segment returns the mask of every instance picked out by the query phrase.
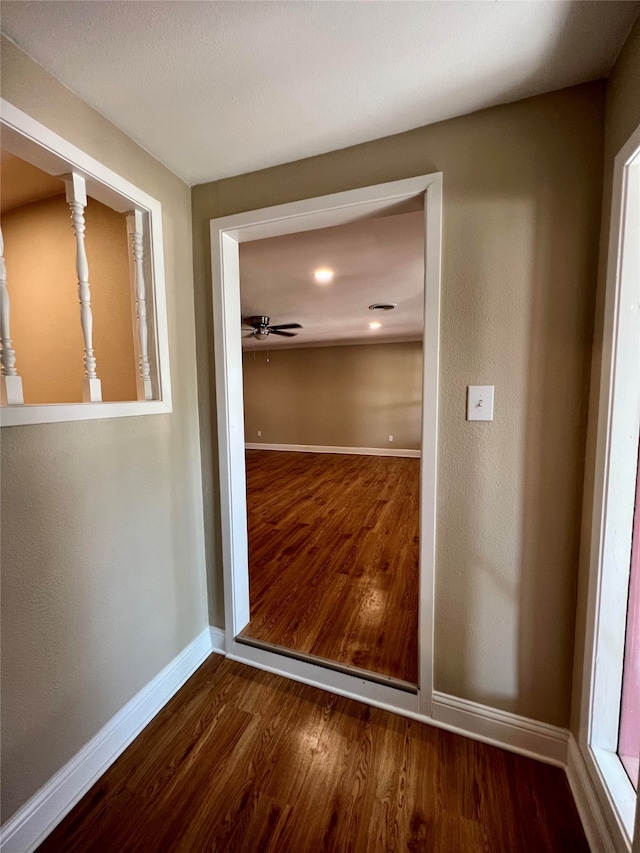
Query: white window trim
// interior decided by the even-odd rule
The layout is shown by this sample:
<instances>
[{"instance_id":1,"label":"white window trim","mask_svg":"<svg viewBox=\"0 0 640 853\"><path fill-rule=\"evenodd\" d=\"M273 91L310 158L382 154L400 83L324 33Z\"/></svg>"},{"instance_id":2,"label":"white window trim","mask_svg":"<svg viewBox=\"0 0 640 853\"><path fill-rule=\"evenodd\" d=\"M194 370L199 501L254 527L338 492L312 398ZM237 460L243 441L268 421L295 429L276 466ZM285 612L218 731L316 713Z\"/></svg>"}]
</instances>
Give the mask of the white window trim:
<instances>
[{"instance_id":1,"label":"white window trim","mask_svg":"<svg viewBox=\"0 0 640 853\"><path fill-rule=\"evenodd\" d=\"M635 484L638 430L640 425L640 354L637 343L640 333L639 252L630 239L640 226L640 126L617 155L614 166L603 336L592 525L589 584L579 746L610 829L615 850L630 851L636 807L636 793L617 754L619 727L619 703L622 681ZM625 399L625 405L613 405L621 399Z\"/></svg>"},{"instance_id":2,"label":"white window trim","mask_svg":"<svg viewBox=\"0 0 640 853\"><path fill-rule=\"evenodd\" d=\"M13 152L47 172L59 175L73 171L82 175L86 180L88 195L123 214L135 208L149 213L149 259L152 271L148 311L152 322L156 345L157 385L159 399L146 401L83 403L7 406L0 407L0 426L11 426L147 415L172 412L172 408L162 226L162 210L160 202L4 99L0 99L0 123L3 145L9 145Z\"/></svg>"}]
</instances>

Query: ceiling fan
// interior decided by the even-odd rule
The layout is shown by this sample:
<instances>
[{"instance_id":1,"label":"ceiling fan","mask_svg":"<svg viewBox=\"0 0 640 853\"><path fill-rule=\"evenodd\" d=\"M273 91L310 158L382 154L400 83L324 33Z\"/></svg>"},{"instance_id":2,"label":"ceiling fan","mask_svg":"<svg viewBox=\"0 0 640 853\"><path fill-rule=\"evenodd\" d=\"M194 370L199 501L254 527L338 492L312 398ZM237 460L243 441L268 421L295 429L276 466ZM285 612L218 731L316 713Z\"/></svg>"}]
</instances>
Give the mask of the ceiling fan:
<instances>
[{"instance_id":1,"label":"ceiling fan","mask_svg":"<svg viewBox=\"0 0 640 853\"><path fill-rule=\"evenodd\" d=\"M270 325L270 316L259 316L257 315L243 318L243 323L253 331L243 337L253 337L259 340L263 340L272 334L282 336L289 337L296 336L296 332L286 331L292 329L302 329L301 325L297 323L276 324Z\"/></svg>"}]
</instances>

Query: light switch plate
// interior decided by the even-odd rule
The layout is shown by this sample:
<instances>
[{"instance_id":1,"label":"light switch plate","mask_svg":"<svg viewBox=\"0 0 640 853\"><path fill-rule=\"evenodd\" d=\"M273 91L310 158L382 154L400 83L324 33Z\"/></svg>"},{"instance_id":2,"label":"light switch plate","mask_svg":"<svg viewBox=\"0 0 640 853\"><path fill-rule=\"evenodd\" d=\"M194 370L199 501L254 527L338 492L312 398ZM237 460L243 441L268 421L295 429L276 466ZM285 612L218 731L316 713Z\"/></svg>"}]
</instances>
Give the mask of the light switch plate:
<instances>
[{"instance_id":1,"label":"light switch plate","mask_svg":"<svg viewBox=\"0 0 640 853\"><path fill-rule=\"evenodd\" d=\"M467 421L493 421L494 394L494 386L468 386L467 391Z\"/></svg>"}]
</instances>

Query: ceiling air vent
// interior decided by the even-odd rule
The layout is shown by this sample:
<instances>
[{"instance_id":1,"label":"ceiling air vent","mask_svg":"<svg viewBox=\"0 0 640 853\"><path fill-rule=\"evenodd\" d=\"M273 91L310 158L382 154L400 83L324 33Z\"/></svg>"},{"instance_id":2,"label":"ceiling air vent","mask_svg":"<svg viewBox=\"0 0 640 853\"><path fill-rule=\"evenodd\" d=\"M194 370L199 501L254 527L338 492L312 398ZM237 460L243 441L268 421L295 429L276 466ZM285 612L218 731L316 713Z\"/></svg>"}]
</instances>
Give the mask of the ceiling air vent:
<instances>
[{"instance_id":1,"label":"ceiling air vent","mask_svg":"<svg viewBox=\"0 0 640 853\"><path fill-rule=\"evenodd\" d=\"M373 311L387 311L395 309L398 305L394 303L376 303L369 306L369 309Z\"/></svg>"}]
</instances>

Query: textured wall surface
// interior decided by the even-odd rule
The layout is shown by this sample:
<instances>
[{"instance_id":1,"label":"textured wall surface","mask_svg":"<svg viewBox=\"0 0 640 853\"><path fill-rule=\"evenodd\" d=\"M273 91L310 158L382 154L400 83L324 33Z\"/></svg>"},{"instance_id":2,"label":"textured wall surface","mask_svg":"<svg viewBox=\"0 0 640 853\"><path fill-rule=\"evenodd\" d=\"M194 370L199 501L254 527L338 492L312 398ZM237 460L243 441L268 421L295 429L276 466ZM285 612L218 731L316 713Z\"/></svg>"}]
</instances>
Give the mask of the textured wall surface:
<instances>
[{"instance_id":1,"label":"textured wall surface","mask_svg":"<svg viewBox=\"0 0 640 853\"><path fill-rule=\"evenodd\" d=\"M207 620L194 338L190 201L189 188L13 46L2 41L2 96L162 202L174 410L172 414L2 429L2 815L5 820L32 795L126 703L206 626Z\"/></svg>"},{"instance_id":2,"label":"textured wall surface","mask_svg":"<svg viewBox=\"0 0 640 853\"><path fill-rule=\"evenodd\" d=\"M76 242L70 222L69 207L63 195L25 205L3 214L2 222L8 278L11 292L11 331L23 382L25 403L59 403L82 402L83 355L84 347L80 321L76 268ZM137 394L126 217L90 198L85 211L86 229L85 243L90 274L94 348L104 401L137 400Z\"/></svg>"},{"instance_id":3,"label":"textured wall surface","mask_svg":"<svg viewBox=\"0 0 640 853\"><path fill-rule=\"evenodd\" d=\"M194 259L205 510L212 624L222 625L214 390L209 233L210 218L436 171L444 173L444 236L440 397L435 679L437 689L555 724L567 725L569 714L588 382L601 203L604 106L604 83L594 83L506 105L310 159L193 188ZM465 385L496 385L495 421L489 424L465 422Z\"/></svg>"},{"instance_id":4,"label":"textured wall surface","mask_svg":"<svg viewBox=\"0 0 640 853\"><path fill-rule=\"evenodd\" d=\"M422 365L422 346L420 341L357 346L317 347L270 351L268 363L261 349L245 352L243 358L245 437L248 442L359 447L420 449L421 443ZM387 440L390 434L394 436L393 444Z\"/></svg>"},{"instance_id":5,"label":"textured wall surface","mask_svg":"<svg viewBox=\"0 0 640 853\"><path fill-rule=\"evenodd\" d=\"M602 358L602 345L607 263L609 248L609 233L611 217L611 197L615 156L640 124L640 16L634 25L607 81L606 98L604 177L600 250L593 343L585 469L579 580L577 607L573 702L571 716L571 729L577 736L579 729L582 686L585 630L591 545L595 466Z\"/></svg>"}]
</instances>

